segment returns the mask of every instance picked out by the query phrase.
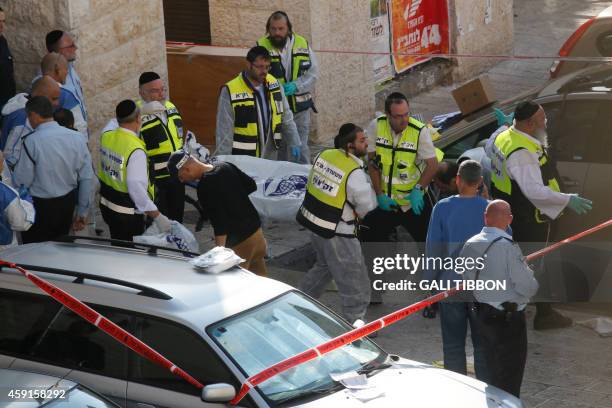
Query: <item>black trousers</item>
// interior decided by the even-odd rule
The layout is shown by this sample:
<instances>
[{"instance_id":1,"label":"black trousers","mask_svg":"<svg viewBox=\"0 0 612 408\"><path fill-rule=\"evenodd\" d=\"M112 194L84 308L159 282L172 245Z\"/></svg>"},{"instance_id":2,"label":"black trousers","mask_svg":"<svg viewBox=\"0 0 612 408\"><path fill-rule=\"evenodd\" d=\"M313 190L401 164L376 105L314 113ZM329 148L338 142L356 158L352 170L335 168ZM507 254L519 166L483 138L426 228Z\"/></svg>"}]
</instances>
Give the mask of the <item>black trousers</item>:
<instances>
[{"instance_id":1,"label":"black trousers","mask_svg":"<svg viewBox=\"0 0 612 408\"><path fill-rule=\"evenodd\" d=\"M170 219L182 223L184 214L185 190L185 185L168 177L163 179L155 181L156 189L156 195L155 200L159 211Z\"/></svg>"},{"instance_id":2,"label":"black trousers","mask_svg":"<svg viewBox=\"0 0 612 408\"><path fill-rule=\"evenodd\" d=\"M50 241L69 234L72 225L75 207L77 200L77 190L74 190L63 196L55 198L43 198L33 197L33 203L36 213L35 222L29 230L22 232L22 239L23 243L28 243Z\"/></svg>"},{"instance_id":3,"label":"black trousers","mask_svg":"<svg viewBox=\"0 0 612 408\"><path fill-rule=\"evenodd\" d=\"M425 196L425 205L420 215L415 215L411 209L406 212L398 211L384 211L378 207L366 215L361 224L362 228L360 232L360 240L364 242L389 242L389 238L394 228L401 225L407 230L415 241L420 243L424 243L426 239L429 221L432 211L432 207L427 196Z\"/></svg>"},{"instance_id":4,"label":"black trousers","mask_svg":"<svg viewBox=\"0 0 612 408\"><path fill-rule=\"evenodd\" d=\"M141 235L145 230L145 218L143 214L137 214L131 215L125 214L121 214L111 210L104 205L100 205L101 214L105 222L109 227L111 238L119 240L132 241L134 235Z\"/></svg>"},{"instance_id":5,"label":"black trousers","mask_svg":"<svg viewBox=\"0 0 612 408\"><path fill-rule=\"evenodd\" d=\"M527 336L525 315L524 311L519 311L508 314L484 303L479 303L478 311L479 332L487 366L488 376L490 384L519 397L527 356Z\"/></svg>"}]
</instances>

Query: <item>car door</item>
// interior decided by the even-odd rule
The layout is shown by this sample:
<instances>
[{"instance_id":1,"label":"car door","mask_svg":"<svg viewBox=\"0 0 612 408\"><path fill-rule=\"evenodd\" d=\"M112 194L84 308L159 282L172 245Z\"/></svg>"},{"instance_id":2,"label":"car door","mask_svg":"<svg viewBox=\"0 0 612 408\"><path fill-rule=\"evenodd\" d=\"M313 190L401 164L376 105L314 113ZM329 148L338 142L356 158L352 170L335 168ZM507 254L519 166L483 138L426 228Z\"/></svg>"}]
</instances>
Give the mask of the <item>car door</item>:
<instances>
[{"instance_id":1,"label":"car door","mask_svg":"<svg viewBox=\"0 0 612 408\"><path fill-rule=\"evenodd\" d=\"M612 168L612 160L608 154L612 140L611 128L612 122L612 103L606 94L585 94L570 95L565 102L555 102L543 105L549 121L548 131L551 157L555 160L560 177L562 192L579 194L595 202L593 210L585 215L578 215L567 208L556 222L551 240L557 241L572 236L604 221L610 214L611 192L606 187L609 183L609 175ZM585 301L591 298L594 290L600 283L606 266L609 262L609 252L595 241L612 241L612 234L609 230L596 235L584 238L571 245L564 247L556 258L562 265L555 265L548 269L562 271L568 296L565 300L576 301Z\"/></svg>"},{"instance_id":2,"label":"car door","mask_svg":"<svg viewBox=\"0 0 612 408\"><path fill-rule=\"evenodd\" d=\"M195 378L203 384L209 384L222 382L232 384L238 390L240 385L225 364L204 340L201 336L184 326L164 319L148 316L137 317L136 336ZM127 395L128 401L128 408L198 408L228 407L228 404L206 403L200 399L201 391L167 370L131 351L130 358L130 370ZM250 398L246 398L241 402L240 407L256 407Z\"/></svg>"}]
</instances>

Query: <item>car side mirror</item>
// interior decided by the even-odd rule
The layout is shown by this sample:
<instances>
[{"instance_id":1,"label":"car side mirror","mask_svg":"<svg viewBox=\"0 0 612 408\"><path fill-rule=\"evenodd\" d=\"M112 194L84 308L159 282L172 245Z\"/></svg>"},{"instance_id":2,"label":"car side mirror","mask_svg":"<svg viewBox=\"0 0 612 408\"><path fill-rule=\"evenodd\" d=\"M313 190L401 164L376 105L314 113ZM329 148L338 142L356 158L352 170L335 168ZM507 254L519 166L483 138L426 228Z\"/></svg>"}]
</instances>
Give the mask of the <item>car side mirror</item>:
<instances>
[{"instance_id":1,"label":"car side mirror","mask_svg":"<svg viewBox=\"0 0 612 408\"><path fill-rule=\"evenodd\" d=\"M201 399L205 402L218 402L223 403L231 401L236 395L236 390L232 385L224 383L217 383L204 386L202 390Z\"/></svg>"}]
</instances>

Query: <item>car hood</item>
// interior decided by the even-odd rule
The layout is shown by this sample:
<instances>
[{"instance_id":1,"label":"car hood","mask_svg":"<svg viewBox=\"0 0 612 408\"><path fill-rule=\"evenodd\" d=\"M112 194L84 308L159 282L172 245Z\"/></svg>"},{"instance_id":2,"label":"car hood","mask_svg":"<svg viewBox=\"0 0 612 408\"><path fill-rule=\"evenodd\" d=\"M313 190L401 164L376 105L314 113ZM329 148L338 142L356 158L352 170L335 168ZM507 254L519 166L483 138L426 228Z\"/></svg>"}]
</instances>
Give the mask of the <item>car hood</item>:
<instances>
[{"instance_id":1,"label":"car hood","mask_svg":"<svg viewBox=\"0 0 612 408\"><path fill-rule=\"evenodd\" d=\"M360 398L359 392L355 393L346 389L341 390L331 395L298 406L301 407L332 407L336 408L353 407L379 408L402 407L409 406L415 408L423 407L432 408L442 407L465 408L473 408L524 407L519 399L499 389L469 377L406 359L399 359L392 367L381 371L368 379L368 386L372 387ZM383 393L379 397L367 399L379 393Z\"/></svg>"}]
</instances>

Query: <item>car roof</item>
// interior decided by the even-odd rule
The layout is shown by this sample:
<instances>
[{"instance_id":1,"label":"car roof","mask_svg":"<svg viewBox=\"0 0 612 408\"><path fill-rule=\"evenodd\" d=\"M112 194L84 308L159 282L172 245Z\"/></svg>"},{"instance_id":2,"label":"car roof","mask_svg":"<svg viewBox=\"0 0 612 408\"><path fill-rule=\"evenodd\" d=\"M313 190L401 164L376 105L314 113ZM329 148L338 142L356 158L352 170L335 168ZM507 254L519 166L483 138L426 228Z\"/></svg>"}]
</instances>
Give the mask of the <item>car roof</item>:
<instances>
[{"instance_id":1,"label":"car roof","mask_svg":"<svg viewBox=\"0 0 612 408\"><path fill-rule=\"evenodd\" d=\"M186 324L199 331L207 325L265 302L294 288L279 281L263 278L239 267L217 274L203 272L190 265L188 257L160 253L154 254L138 249L121 248L97 244L53 242L20 245L0 252L0 259L18 264L33 266L28 270L48 280L84 302L113 307L166 318ZM27 279L14 272L0 273L0 287L33 292L41 292ZM45 273L49 268L87 273L84 283L79 283L74 276L62 276ZM96 277L122 280L126 285L97 281ZM143 287L151 289L148 293Z\"/></svg>"},{"instance_id":2,"label":"car roof","mask_svg":"<svg viewBox=\"0 0 612 408\"><path fill-rule=\"evenodd\" d=\"M10 390L25 390L42 389L47 390L52 388L61 389L67 391L77 385L72 381L53 376L19 370L9 369L4 369L0 368L0 389L6 392ZM42 405L34 400L24 399L15 404L20 408L36 408ZM8 397L4 394L3 398ZM47 403L49 400L45 400Z\"/></svg>"}]
</instances>

